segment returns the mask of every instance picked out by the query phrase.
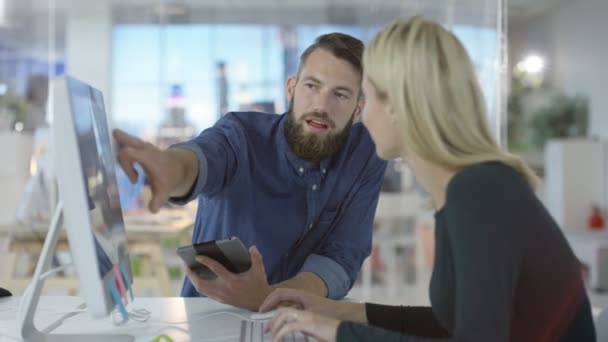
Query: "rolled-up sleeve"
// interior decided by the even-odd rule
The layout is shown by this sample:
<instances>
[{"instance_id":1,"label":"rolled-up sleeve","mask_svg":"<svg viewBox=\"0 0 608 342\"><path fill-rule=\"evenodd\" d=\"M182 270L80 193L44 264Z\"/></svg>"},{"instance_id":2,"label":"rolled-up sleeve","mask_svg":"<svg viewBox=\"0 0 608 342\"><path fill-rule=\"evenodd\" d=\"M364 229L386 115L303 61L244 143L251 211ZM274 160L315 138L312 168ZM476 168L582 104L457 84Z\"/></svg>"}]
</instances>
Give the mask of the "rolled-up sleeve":
<instances>
[{"instance_id":1,"label":"rolled-up sleeve","mask_svg":"<svg viewBox=\"0 0 608 342\"><path fill-rule=\"evenodd\" d=\"M328 297L334 299L338 299L343 297L347 294L351 287L351 281L345 269L338 263L328 257L316 254L311 254L306 260L300 272L310 272L321 278L324 282L328 289Z\"/></svg>"}]
</instances>

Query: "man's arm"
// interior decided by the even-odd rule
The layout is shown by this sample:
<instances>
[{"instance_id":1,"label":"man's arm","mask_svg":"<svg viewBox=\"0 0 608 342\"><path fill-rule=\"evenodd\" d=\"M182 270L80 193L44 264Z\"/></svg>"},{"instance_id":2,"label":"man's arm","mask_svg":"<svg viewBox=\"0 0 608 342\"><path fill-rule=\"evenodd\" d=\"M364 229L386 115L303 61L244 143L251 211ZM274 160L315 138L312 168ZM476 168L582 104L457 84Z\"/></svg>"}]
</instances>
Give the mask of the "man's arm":
<instances>
[{"instance_id":1,"label":"man's arm","mask_svg":"<svg viewBox=\"0 0 608 342\"><path fill-rule=\"evenodd\" d=\"M229 184L237 169L237 156L234 146L245 146L243 129L235 118L228 113L212 127L205 130L198 136L190 141L174 145L166 150L161 150L152 144L118 130L114 130L113 134L119 146L118 160L131 182L136 183L138 175L134 165L138 163L142 166L150 184L153 196L148 209L156 213L168 199L177 204L184 204L194 199L201 193L212 195L220 191Z\"/></svg>"},{"instance_id":2,"label":"man's arm","mask_svg":"<svg viewBox=\"0 0 608 342\"><path fill-rule=\"evenodd\" d=\"M384 174L387 164L374 158L373 166L367 173L365 178L357 189L353 189L353 195L349 196L346 202L343 216L335 223L337 226L327 242L316 254L312 254L307 257L300 271L296 276L272 286L273 289L285 288L301 290L317 295L334 299L339 299L345 296L351 287L363 261L368 254L371 244L371 233L374 215Z\"/></svg>"},{"instance_id":3,"label":"man's arm","mask_svg":"<svg viewBox=\"0 0 608 342\"><path fill-rule=\"evenodd\" d=\"M373 156L367 171L363 178L347 197L344 202L342 211L334 223L335 227L323 227L331 230L329 237L314 253L308 256L299 273L313 273L323 281L327 289L326 296L332 299L339 299L344 297L352 287L363 262L371 250L372 231L375 212L386 167L386 163Z\"/></svg>"},{"instance_id":4,"label":"man's arm","mask_svg":"<svg viewBox=\"0 0 608 342\"><path fill-rule=\"evenodd\" d=\"M368 323L367 312L366 308L368 304L343 301L337 301L321 297L308 292L289 289L275 289L266 299L259 309L260 312L265 312L276 309L281 306L288 304L301 310L304 310L323 315L334 319L352 321L362 323Z\"/></svg>"},{"instance_id":5,"label":"man's arm","mask_svg":"<svg viewBox=\"0 0 608 342\"><path fill-rule=\"evenodd\" d=\"M210 258L198 256L197 260L216 274L217 278L211 280L203 278L189 269L186 270L188 277L197 291L217 301L254 311L257 311L268 295L279 288L286 288L302 290L319 296L326 297L328 293L328 288L322 278L313 273L303 272L292 278L272 286L267 283L262 257L256 247L251 247L250 252L252 266L248 271L237 274L232 273L218 262Z\"/></svg>"},{"instance_id":6,"label":"man's arm","mask_svg":"<svg viewBox=\"0 0 608 342\"><path fill-rule=\"evenodd\" d=\"M321 296L335 299L339 299L345 296L351 288L357 273L371 246L371 233L375 211L387 163L378 160L374 155L371 162L373 166L369 170L358 188L353 190L353 195L348 197L343 215L336 224L337 226L326 243L317 254L312 254L307 257L300 271L296 276L272 286L274 288L285 288L301 290Z\"/></svg>"},{"instance_id":7,"label":"man's arm","mask_svg":"<svg viewBox=\"0 0 608 342\"><path fill-rule=\"evenodd\" d=\"M181 169L181 173L183 176L169 195L172 197L184 197L190 193L197 178L199 173L199 159L193 151L189 149L176 147L177 148L171 148L165 151L175 162L175 166Z\"/></svg>"},{"instance_id":8,"label":"man's arm","mask_svg":"<svg viewBox=\"0 0 608 342\"><path fill-rule=\"evenodd\" d=\"M148 208L153 212L157 212L164 203L172 196L186 193L192 186L199 172L199 164L196 154L184 149L177 149L161 150L152 144L130 135L120 130L114 130L113 134L118 144L118 152L117 159L131 182L135 183L139 176L134 164L140 164L148 179L153 195Z\"/></svg>"},{"instance_id":9,"label":"man's arm","mask_svg":"<svg viewBox=\"0 0 608 342\"><path fill-rule=\"evenodd\" d=\"M185 204L195 199L202 193L208 196L212 196L221 191L230 184L237 171L238 165L237 159L244 157L238 154L243 152L236 147L246 145L244 130L241 124L230 112L224 116L212 127L205 130L197 137L189 141L173 145L167 150L178 155L186 166L184 180L181 187L172 194L170 199L173 204Z\"/></svg>"},{"instance_id":10,"label":"man's arm","mask_svg":"<svg viewBox=\"0 0 608 342\"><path fill-rule=\"evenodd\" d=\"M328 293L328 288L324 281L317 275L311 272L302 272L292 278L274 285L272 287L276 289L279 288L287 288L292 289L301 290L318 295L323 297L327 297Z\"/></svg>"}]
</instances>

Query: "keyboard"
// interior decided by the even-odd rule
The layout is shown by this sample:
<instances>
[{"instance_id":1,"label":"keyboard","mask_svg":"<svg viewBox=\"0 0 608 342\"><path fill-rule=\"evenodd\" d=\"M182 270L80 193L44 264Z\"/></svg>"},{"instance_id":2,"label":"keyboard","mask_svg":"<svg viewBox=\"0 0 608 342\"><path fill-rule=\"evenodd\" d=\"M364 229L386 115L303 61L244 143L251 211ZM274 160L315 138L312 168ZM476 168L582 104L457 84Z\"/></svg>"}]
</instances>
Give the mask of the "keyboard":
<instances>
[{"instance_id":1,"label":"keyboard","mask_svg":"<svg viewBox=\"0 0 608 342\"><path fill-rule=\"evenodd\" d=\"M240 337L238 342L272 342L272 334L264 334L264 330L268 321L257 321L241 320ZM297 332L284 337L282 341L287 342L311 342L315 340L308 337L301 333Z\"/></svg>"}]
</instances>

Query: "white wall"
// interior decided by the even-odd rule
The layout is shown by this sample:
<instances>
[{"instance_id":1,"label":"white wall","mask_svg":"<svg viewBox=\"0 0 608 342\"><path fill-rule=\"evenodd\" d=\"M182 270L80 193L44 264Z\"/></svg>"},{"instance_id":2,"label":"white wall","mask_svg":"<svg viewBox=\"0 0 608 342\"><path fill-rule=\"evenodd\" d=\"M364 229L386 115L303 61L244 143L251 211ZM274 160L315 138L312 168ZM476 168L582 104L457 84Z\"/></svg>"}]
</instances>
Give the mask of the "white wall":
<instances>
[{"instance_id":1,"label":"white wall","mask_svg":"<svg viewBox=\"0 0 608 342\"><path fill-rule=\"evenodd\" d=\"M608 180L605 176L607 168L608 143L586 140L566 139L564 140L551 140L547 145L545 151L545 203L548 209L562 229L569 231L583 231L587 229L587 221L594 205L598 207L605 213L608 206L607 200Z\"/></svg>"},{"instance_id":2,"label":"white wall","mask_svg":"<svg viewBox=\"0 0 608 342\"><path fill-rule=\"evenodd\" d=\"M525 23L510 23L510 45L514 48L509 55L514 63L525 54L531 52L539 53L546 56L548 81L558 88L570 94L579 94L586 95L590 102L590 134L608 138L608 93L607 89L608 75L608 17L608 0L563 0L551 11L539 17L534 18Z\"/></svg>"},{"instance_id":3,"label":"white wall","mask_svg":"<svg viewBox=\"0 0 608 342\"><path fill-rule=\"evenodd\" d=\"M591 116L590 125L591 133L608 139L608 94L606 85L608 81L608 17L608 0L579 0L567 2L556 14L554 20L555 49L557 65L555 79L566 92L587 94L590 99L590 108Z\"/></svg>"}]
</instances>

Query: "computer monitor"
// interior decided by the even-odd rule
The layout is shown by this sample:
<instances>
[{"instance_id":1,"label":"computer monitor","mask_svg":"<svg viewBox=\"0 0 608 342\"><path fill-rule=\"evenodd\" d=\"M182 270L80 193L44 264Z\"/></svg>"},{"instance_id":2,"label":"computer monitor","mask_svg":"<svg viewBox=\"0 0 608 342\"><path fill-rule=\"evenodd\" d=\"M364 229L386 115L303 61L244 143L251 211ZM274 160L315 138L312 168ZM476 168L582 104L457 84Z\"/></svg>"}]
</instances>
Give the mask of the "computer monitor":
<instances>
[{"instance_id":1,"label":"computer monitor","mask_svg":"<svg viewBox=\"0 0 608 342\"><path fill-rule=\"evenodd\" d=\"M105 316L115 307L110 289L113 278L112 266L118 265L129 271L129 280L131 275L126 236L118 190L111 136L108 126L102 93L98 90L74 78L66 77L56 81L54 87L55 93L55 106L53 126L56 168L60 198L63 204L63 215L73 257L81 284L80 288L91 314L95 316Z\"/></svg>"},{"instance_id":2,"label":"computer monitor","mask_svg":"<svg viewBox=\"0 0 608 342\"><path fill-rule=\"evenodd\" d=\"M63 77L53 81L52 92L54 101L52 129L53 139L53 164L58 183L60 203L48 233L34 277L31 298L26 301L27 311L35 311L44 272L50 263L46 262L55 247L60 221L59 217L62 213L73 260L80 283L80 292L86 302L87 309L92 316L99 317L107 316L122 300L116 298L117 284L123 290L131 287L132 279L126 236L121 207L115 170L115 156L113 152L111 136L108 127L102 93L89 85L71 77ZM24 321L29 321L26 313ZM23 328L36 329L32 326Z\"/></svg>"}]
</instances>

